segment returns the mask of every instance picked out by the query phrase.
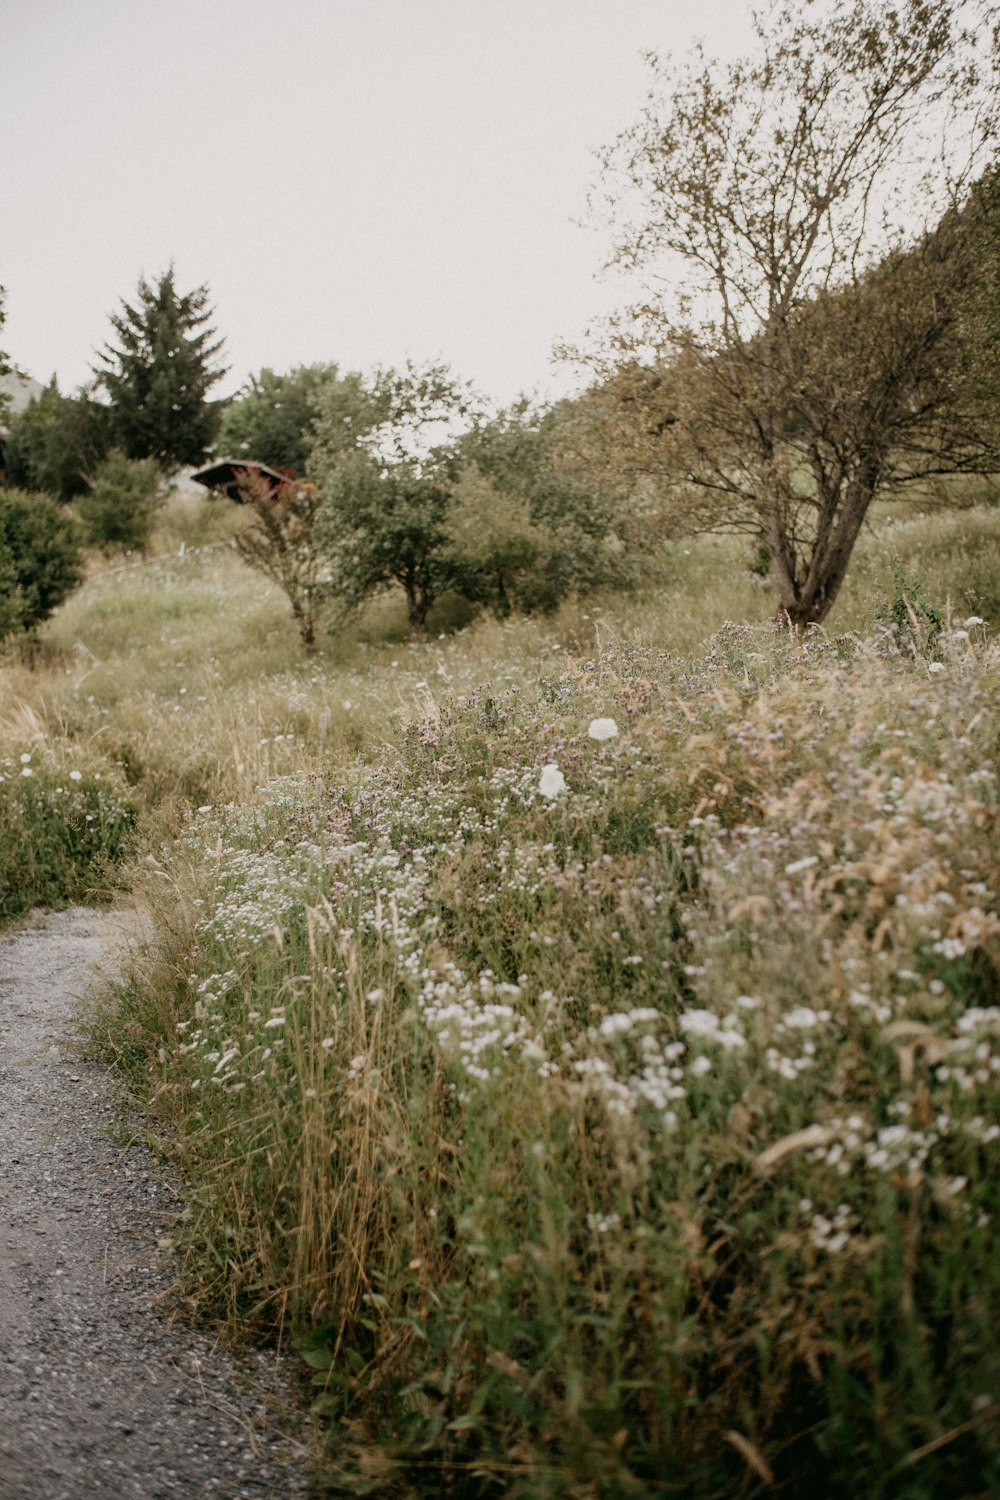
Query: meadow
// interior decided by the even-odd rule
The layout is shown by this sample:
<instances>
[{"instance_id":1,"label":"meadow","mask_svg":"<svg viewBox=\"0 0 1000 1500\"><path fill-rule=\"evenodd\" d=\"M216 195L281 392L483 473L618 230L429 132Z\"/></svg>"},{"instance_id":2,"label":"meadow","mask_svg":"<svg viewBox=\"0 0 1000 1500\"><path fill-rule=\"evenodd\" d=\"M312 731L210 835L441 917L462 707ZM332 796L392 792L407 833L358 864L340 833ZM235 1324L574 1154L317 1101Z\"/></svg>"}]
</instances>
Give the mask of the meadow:
<instances>
[{"instance_id":1,"label":"meadow","mask_svg":"<svg viewBox=\"0 0 1000 1500\"><path fill-rule=\"evenodd\" d=\"M326 1437L316 1465L318 1493L547 1497L986 1495L1000 1491L1000 1265L996 1253L1000 1001L997 830L1000 511L987 504L880 514L862 543L830 626L797 640L773 628L773 599L740 540L710 537L662 547L635 592L571 600L553 617L455 624L445 599L424 641L407 640L402 606L390 596L306 656L282 596L244 569L228 547L229 508L174 500L147 562L93 571L30 649L11 650L0 668L0 915L113 891L149 911L153 929L95 1023L95 1044L115 1062L187 1186L175 1247L185 1305L235 1338L275 1339L293 1354Z\"/></svg>"}]
</instances>

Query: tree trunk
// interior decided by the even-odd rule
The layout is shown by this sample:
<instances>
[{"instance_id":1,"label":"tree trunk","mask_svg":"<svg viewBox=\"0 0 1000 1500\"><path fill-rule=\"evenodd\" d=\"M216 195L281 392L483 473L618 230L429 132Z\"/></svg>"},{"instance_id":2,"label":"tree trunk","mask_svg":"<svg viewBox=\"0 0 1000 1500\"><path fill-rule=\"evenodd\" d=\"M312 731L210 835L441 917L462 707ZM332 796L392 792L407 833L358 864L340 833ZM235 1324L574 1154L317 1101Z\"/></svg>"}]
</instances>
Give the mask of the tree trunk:
<instances>
[{"instance_id":1,"label":"tree trunk","mask_svg":"<svg viewBox=\"0 0 1000 1500\"><path fill-rule=\"evenodd\" d=\"M837 516L837 496L830 496L820 520L817 537L804 576L800 578L782 529L777 506L772 505L765 514L765 531L772 556L772 574L778 587L779 601L776 623L787 623L797 634L810 625L820 623L827 617L837 598L866 515L877 489L884 459L882 453L871 453L864 458L846 486L842 508Z\"/></svg>"},{"instance_id":2,"label":"tree trunk","mask_svg":"<svg viewBox=\"0 0 1000 1500\"><path fill-rule=\"evenodd\" d=\"M428 596L426 592L415 588L408 587L406 591L407 595L407 602L408 622L412 634L417 637L423 637L426 632L426 617L434 601L433 595Z\"/></svg>"}]
</instances>

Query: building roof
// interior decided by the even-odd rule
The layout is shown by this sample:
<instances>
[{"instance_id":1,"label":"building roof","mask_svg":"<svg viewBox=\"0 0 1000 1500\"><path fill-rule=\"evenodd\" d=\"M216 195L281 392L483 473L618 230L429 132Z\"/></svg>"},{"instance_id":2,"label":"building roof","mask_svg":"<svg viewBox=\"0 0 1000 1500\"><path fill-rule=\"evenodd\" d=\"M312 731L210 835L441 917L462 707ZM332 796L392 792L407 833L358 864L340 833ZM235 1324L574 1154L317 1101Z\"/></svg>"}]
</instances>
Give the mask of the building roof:
<instances>
[{"instance_id":1,"label":"building roof","mask_svg":"<svg viewBox=\"0 0 1000 1500\"><path fill-rule=\"evenodd\" d=\"M190 479L211 489L223 492L238 503L242 503L241 485L244 479L255 475L265 478L273 489L289 482L289 475L260 462L247 459L219 459L202 469L191 474Z\"/></svg>"}]
</instances>

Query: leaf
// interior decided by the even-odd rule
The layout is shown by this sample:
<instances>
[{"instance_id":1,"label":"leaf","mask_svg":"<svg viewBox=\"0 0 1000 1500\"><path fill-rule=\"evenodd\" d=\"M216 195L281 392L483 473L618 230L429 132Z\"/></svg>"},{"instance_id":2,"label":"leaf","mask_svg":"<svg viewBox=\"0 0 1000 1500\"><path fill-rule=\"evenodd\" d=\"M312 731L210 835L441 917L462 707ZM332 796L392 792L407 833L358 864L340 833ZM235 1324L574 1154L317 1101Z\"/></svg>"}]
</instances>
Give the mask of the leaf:
<instances>
[{"instance_id":1,"label":"leaf","mask_svg":"<svg viewBox=\"0 0 1000 1500\"><path fill-rule=\"evenodd\" d=\"M727 1430L722 1433L723 1439L736 1449L758 1476L768 1485L774 1485L774 1474L767 1462L758 1449L744 1435L734 1430Z\"/></svg>"},{"instance_id":2,"label":"leaf","mask_svg":"<svg viewBox=\"0 0 1000 1500\"><path fill-rule=\"evenodd\" d=\"M787 1155L797 1150L828 1144L837 1134L832 1128L818 1125L813 1125L789 1135L776 1142L758 1155L753 1164L754 1170L759 1173L768 1170Z\"/></svg>"}]
</instances>

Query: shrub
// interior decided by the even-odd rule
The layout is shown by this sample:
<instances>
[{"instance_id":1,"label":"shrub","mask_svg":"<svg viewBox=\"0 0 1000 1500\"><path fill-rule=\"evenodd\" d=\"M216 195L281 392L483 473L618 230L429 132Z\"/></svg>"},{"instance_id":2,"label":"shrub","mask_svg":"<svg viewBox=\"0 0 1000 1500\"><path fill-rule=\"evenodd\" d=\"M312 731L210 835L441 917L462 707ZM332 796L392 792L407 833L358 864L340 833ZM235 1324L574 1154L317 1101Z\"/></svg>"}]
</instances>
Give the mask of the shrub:
<instances>
[{"instance_id":1,"label":"shrub","mask_svg":"<svg viewBox=\"0 0 1000 1500\"><path fill-rule=\"evenodd\" d=\"M146 552L154 518L163 498L160 492L160 472L155 459L133 460L115 449L100 466L89 491L78 500L77 510L83 522L87 541L107 551L118 549L124 552Z\"/></svg>"},{"instance_id":2,"label":"shrub","mask_svg":"<svg viewBox=\"0 0 1000 1500\"><path fill-rule=\"evenodd\" d=\"M34 748L0 757L0 923L36 906L56 907L104 892L113 880L113 868L127 850L136 814L120 775L111 764L34 743Z\"/></svg>"},{"instance_id":3,"label":"shrub","mask_svg":"<svg viewBox=\"0 0 1000 1500\"><path fill-rule=\"evenodd\" d=\"M289 600L303 646L309 651L314 647L317 623L322 604L329 594L329 564L316 536L323 502L318 490L311 483L291 481L273 488L261 475L250 473L240 485L241 498L250 519L233 534L232 544L243 561L278 585Z\"/></svg>"},{"instance_id":4,"label":"shrub","mask_svg":"<svg viewBox=\"0 0 1000 1500\"><path fill-rule=\"evenodd\" d=\"M12 489L0 489L0 637L32 630L50 616L82 579L83 567L77 529L73 520L47 495Z\"/></svg>"}]
</instances>

